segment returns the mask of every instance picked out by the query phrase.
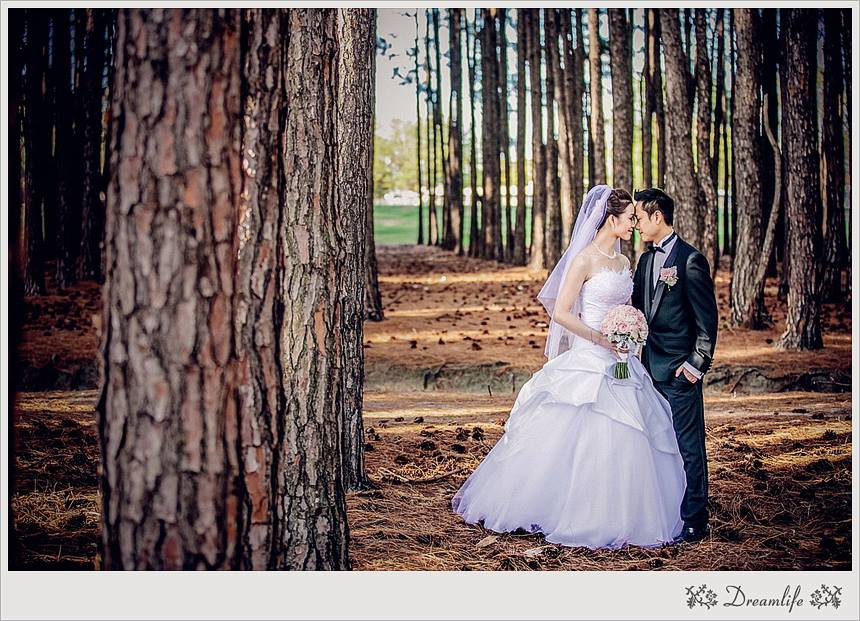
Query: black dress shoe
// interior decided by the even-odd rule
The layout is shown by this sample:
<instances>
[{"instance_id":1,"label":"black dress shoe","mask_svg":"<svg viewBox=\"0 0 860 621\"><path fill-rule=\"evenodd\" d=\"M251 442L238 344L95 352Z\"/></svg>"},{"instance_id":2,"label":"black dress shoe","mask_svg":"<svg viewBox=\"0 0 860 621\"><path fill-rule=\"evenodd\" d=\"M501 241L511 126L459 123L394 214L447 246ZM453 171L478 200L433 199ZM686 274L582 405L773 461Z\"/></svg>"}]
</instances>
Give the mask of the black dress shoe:
<instances>
[{"instance_id":1,"label":"black dress shoe","mask_svg":"<svg viewBox=\"0 0 860 621\"><path fill-rule=\"evenodd\" d=\"M711 531L709 524L705 523L704 525L696 526L685 525L680 535L674 539L673 543L694 543L702 540L709 536Z\"/></svg>"}]
</instances>

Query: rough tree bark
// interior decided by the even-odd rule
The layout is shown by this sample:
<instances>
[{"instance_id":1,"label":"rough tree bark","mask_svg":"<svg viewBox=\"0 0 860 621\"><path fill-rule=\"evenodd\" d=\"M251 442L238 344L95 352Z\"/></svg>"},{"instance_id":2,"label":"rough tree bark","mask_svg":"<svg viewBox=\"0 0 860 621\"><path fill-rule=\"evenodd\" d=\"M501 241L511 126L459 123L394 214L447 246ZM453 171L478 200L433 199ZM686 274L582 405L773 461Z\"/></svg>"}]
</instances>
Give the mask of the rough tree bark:
<instances>
[{"instance_id":1,"label":"rough tree bark","mask_svg":"<svg viewBox=\"0 0 860 621\"><path fill-rule=\"evenodd\" d=\"M835 10L824 9L825 36L824 41L824 64L826 68L824 75L823 145L824 169L826 178L824 251L822 261L823 270L821 284L822 302L840 302L843 296L842 271L849 259L846 240L843 197L844 193L844 136L841 111L844 98L842 93L843 81L840 14Z\"/></svg>"},{"instance_id":2,"label":"rough tree bark","mask_svg":"<svg viewBox=\"0 0 860 621\"><path fill-rule=\"evenodd\" d=\"M725 139L723 132L725 121L725 45L724 22L724 8L717 8L715 28L715 35L717 40L715 54L716 70L715 75L716 83L713 139L712 164L712 175L716 187L719 188L719 167L721 148L724 149ZM727 195L723 194L722 207L719 206L719 196L718 200L718 209L722 209L725 219L727 202ZM717 263L719 259L720 249L718 248Z\"/></svg>"},{"instance_id":3,"label":"rough tree bark","mask_svg":"<svg viewBox=\"0 0 860 621\"><path fill-rule=\"evenodd\" d=\"M653 58L654 43L652 39L652 9L645 9L644 30L644 38L645 44L642 76L644 95L642 105L642 136L641 140L642 150L643 184L645 188L652 187L653 167L652 129L655 103L655 95L653 87L653 72L655 68Z\"/></svg>"},{"instance_id":4,"label":"rough tree bark","mask_svg":"<svg viewBox=\"0 0 860 621\"><path fill-rule=\"evenodd\" d=\"M606 171L605 141L602 95L602 73L601 50L602 46L599 31L599 17L600 9L588 8L588 27L590 83L590 127L589 132L593 142L594 162L594 169L592 175L592 181L594 185L606 184L607 180Z\"/></svg>"},{"instance_id":5,"label":"rough tree bark","mask_svg":"<svg viewBox=\"0 0 860 621\"><path fill-rule=\"evenodd\" d=\"M451 79L451 94L449 114L449 127L448 166L450 214L451 220L449 229L453 237L447 240L446 247L456 250L458 255L462 256L464 252L463 243L463 219L464 213L462 164L463 160L462 137L462 113L463 109L462 92L461 27L464 10L453 8L448 10L449 26L449 48Z\"/></svg>"},{"instance_id":6,"label":"rough tree bark","mask_svg":"<svg viewBox=\"0 0 860 621\"><path fill-rule=\"evenodd\" d=\"M610 40L610 63L612 87L613 122L613 187L624 189L632 193L633 187L633 165L632 161L633 139L633 102L631 36L632 28L627 17L627 9L608 9ZM621 242L622 251L630 259L631 265L635 265L635 250L632 238L630 242Z\"/></svg>"},{"instance_id":7,"label":"rough tree bark","mask_svg":"<svg viewBox=\"0 0 860 621\"><path fill-rule=\"evenodd\" d=\"M571 130L576 141L573 151L578 160L578 164L574 165L576 177L573 181L575 188L573 211L573 222L577 217L583 201L585 189L585 176L584 167L586 162L584 154L592 151L587 134L584 130L589 127L589 121L584 115L587 109L584 103L584 98L586 94L585 81L585 71L586 57L584 40L583 13L582 9L578 8L575 11L575 25L577 41L574 53L574 65L576 69L574 80L574 99L576 107L573 112L574 119Z\"/></svg>"},{"instance_id":8,"label":"rough tree bark","mask_svg":"<svg viewBox=\"0 0 860 621\"><path fill-rule=\"evenodd\" d=\"M364 432L362 419L364 366L363 329L366 302L375 302L368 307L369 314L381 314L381 295L369 290L373 279L366 276L377 261L368 261L369 255L375 253L371 231L373 198L372 185L372 155L375 95L376 9L340 9L338 22L339 48L337 107L337 222L345 261L339 271L341 312L343 421L342 438L344 486L348 489L360 489L368 485L364 462Z\"/></svg>"},{"instance_id":9,"label":"rough tree bark","mask_svg":"<svg viewBox=\"0 0 860 621\"><path fill-rule=\"evenodd\" d=\"M546 152L543 140L543 124L542 103L543 91L541 79L541 51L538 9L524 9L524 16L527 16L528 40L528 66L531 89L532 168L533 190L532 219L530 253L528 265L534 269L540 269L546 266L545 218L547 202L546 195Z\"/></svg>"},{"instance_id":10,"label":"rough tree bark","mask_svg":"<svg viewBox=\"0 0 860 621\"><path fill-rule=\"evenodd\" d=\"M525 265L526 261L525 232L526 212L526 169L525 165L526 117L526 56L528 52L527 45L527 28L524 16L525 10L520 8L517 12L517 170L516 178L517 194L516 221L514 231L514 245L512 259L513 265Z\"/></svg>"},{"instance_id":11,"label":"rough tree bark","mask_svg":"<svg viewBox=\"0 0 860 621\"><path fill-rule=\"evenodd\" d=\"M688 95L686 60L683 53L677 9L660 9L662 43L665 57L666 77L666 102L670 112L666 118L667 132L666 146L667 150L666 190L675 201L674 226L680 236L696 247L701 247L701 211L698 207L699 188L696 180L692 154L691 121L691 107Z\"/></svg>"},{"instance_id":12,"label":"rough tree bark","mask_svg":"<svg viewBox=\"0 0 860 621\"><path fill-rule=\"evenodd\" d=\"M244 38L239 10L122 10L119 17L116 97L113 103L112 177L108 192L101 391L98 407L102 457L103 558L106 567L116 569L244 568L331 569L348 567L345 501L340 475L338 366L340 352L334 166L335 11L297 11L247 24ZM240 60L243 40L253 44L258 58L248 58L246 87L242 89ZM240 149L254 140L255 159L242 170ZM278 65L284 63L285 106L279 106ZM242 100L255 81L265 83L264 92ZM254 113L254 121L242 128L242 111ZM288 34L277 33L280 19L289 19ZM253 316L273 318L268 329L254 321ZM153 92L162 96L160 109L151 106ZM197 46L181 46L195 32ZM266 143L284 148L261 150ZM281 414L273 419L262 408ZM289 308L277 300L293 300Z\"/></svg>"},{"instance_id":13,"label":"rough tree bark","mask_svg":"<svg viewBox=\"0 0 860 621\"><path fill-rule=\"evenodd\" d=\"M783 62L781 68L785 73L785 88L783 95L784 146L787 166L787 218L789 229L787 257L789 264L789 284L786 329L779 342L780 347L786 349L817 349L823 347L820 321L816 267L816 248L820 248L820 205L819 176L816 131L815 64L816 29L809 26L817 22L816 9L781 9L781 25L784 30Z\"/></svg>"},{"instance_id":14,"label":"rough tree bark","mask_svg":"<svg viewBox=\"0 0 860 621\"><path fill-rule=\"evenodd\" d=\"M546 266L555 266L561 256L562 248L560 185L559 178L559 142L562 137L560 126L557 138L555 106L554 101L557 92L560 88L560 80L557 72L559 63L558 32L555 9L544 9L544 31L546 55L547 129L546 157L547 163L546 181L547 200Z\"/></svg>"},{"instance_id":15,"label":"rough tree bark","mask_svg":"<svg viewBox=\"0 0 860 621\"><path fill-rule=\"evenodd\" d=\"M717 228L717 191L710 152L712 109L711 111L712 77L707 48L706 11L700 8L695 10L696 66L697 124L696 142L697 154L697 179L703 200L700 206L702 213L701 251L708 260L711 269L714 273L718 265L717 258L718 249Z\"/></svg>"},{"instance_id":16,"label":"rough tree bark","mask_svg":"<svg viewBox=\"0 0 860 621\"><path fill-rule=\"evenodd\" d=\"M736 101L736 115L734 120L733 145L736 162L738 224L737 237L738 241L734 258L731 283L731 318L733 324L751 329L761 329L766 323L763 301L763 286L757 287L755 276L759 256L761 252L762 227L760 172L758 159L757 128L759 113L756 103L760 82L758 66L761 50L757 36L758 24L757 9L734 9L738 49L736 79L734 85Z\"/></svg>"}]
</instances>

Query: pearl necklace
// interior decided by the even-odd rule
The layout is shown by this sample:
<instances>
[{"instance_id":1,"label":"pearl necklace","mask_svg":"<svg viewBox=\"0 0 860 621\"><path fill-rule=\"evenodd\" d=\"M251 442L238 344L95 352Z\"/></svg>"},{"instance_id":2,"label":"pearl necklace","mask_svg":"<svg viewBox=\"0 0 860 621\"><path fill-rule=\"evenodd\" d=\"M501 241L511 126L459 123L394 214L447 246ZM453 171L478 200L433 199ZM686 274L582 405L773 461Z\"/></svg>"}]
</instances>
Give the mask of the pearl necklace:
<instances>
[{"instance_id":1,"label":"pearl necklace","mask_svg":"<svg viewBox=\"0 0 860 621\"><path fill-rule=\"evenodd\" d=\"M614 259L617 257L617 253L613 250L613 254L611 255L608 254L602 251L597 245L597 244L592 241L591 243L600 254L609 259Z\"/></svg>"}]
</instances>

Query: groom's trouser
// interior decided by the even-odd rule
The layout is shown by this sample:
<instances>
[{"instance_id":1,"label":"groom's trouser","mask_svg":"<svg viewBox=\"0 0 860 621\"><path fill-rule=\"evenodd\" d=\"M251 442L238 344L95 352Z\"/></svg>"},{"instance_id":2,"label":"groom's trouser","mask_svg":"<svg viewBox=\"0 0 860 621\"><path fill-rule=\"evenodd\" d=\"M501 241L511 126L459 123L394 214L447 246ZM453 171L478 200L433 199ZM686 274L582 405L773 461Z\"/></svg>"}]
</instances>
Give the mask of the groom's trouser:
<instances>
[{"instance_id":1,"label":"groom's trouser","mask_svg":"<svg viewBox=\"0 0 860 621\"><path fill-rule=\"evenodd\" d=\"M666 397L672 410L673 424L684 466L686 477L686 488L680 509L680 514L686 525L701 526L708 521L707 496L707 459L706 455L703 394L701 380L693 384L682 374L665 382L654 382L655 387Z\"/></svg>"}]
</instances>

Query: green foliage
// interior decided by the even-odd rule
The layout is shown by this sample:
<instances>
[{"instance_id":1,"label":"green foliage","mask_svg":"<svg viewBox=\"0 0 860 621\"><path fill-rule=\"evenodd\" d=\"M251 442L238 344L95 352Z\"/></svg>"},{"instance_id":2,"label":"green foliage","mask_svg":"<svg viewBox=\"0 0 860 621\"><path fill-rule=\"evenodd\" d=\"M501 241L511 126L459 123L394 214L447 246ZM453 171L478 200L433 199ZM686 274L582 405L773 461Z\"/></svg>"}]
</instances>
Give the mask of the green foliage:
<instances>
[{"instance_id":1,"label":"green foliage","mask_svg":"<svg viewBox=\"0 0 860 621\"><path fill-rule=\"evenodd\" d=\"M418 180L416 153L417 139L415 123L394 119L391 125L391 137L376 135L374 141L374 197L380 198L387 192L394 189L404 189L417 190Z\"/></svg>"}]
</instances>

